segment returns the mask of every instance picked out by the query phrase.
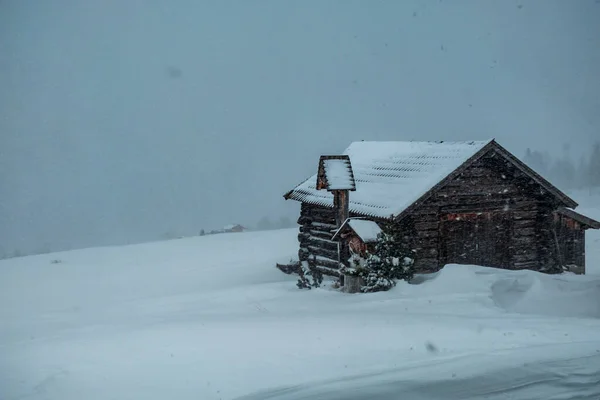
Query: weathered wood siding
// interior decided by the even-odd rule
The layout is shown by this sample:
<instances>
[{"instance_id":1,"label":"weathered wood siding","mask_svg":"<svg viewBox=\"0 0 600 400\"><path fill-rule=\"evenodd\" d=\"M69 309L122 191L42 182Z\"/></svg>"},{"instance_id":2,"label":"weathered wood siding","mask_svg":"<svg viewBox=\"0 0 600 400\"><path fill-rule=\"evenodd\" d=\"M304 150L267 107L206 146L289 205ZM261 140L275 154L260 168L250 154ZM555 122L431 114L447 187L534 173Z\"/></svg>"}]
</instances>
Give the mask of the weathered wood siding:
<instances>
[{"instance_id":1,"label":"weathered wood siding","mask_svg":"<svg viewBox=\"0 0 600 400\"><path fill-rule=\"evenodd\" d=\"M546 195L538 185L494 152L492 150L439 190L419 207L412 215L417 233L414 242L416 251L416 268L421 271L435 271L447 263L458 263L477 264L515 269L538 269L555 266L557 261L552 230L552 212L557 206L552 197Z\"/></svg>"},{"instance_id":2,"label":"weathered wood siding","mask_svg":"<svg viewBox=\"0 0 600 400\"><path fill-rule=\"evenodd\" d=\"M553 222L556 235L557 250L559 259L562 265L573 269L579 273L585 273L585 231L580 223L566 216L555 213Z\"/></svg>"}]
</instances>

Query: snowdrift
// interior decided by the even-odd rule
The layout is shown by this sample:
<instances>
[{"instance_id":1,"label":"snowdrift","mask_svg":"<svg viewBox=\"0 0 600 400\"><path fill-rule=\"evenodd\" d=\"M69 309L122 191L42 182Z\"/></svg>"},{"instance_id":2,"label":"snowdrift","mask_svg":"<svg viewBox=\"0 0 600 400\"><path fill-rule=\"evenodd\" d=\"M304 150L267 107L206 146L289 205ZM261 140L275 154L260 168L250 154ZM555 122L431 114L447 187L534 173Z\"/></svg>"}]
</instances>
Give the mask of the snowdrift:
<instances>
[{"instance_id":1,"label":"snowdrift","mask_svg":"<svg viewBox=\"0 0 600 400\"><path fill-rule=\"evenodd\" d=\"M584 276L567 273L559 275L548 275L526 270L518 271L512 271L468 265L447 265L439 273L418 277L415 285L408 285L404 290L416 296L420 294L436 295L447 295L474 294L478 293L482 296L488 296L495 305L506 312L543 315L562 317L577 317L600 318L600 278L591 278Z\"/></svg>"}]
</instances>

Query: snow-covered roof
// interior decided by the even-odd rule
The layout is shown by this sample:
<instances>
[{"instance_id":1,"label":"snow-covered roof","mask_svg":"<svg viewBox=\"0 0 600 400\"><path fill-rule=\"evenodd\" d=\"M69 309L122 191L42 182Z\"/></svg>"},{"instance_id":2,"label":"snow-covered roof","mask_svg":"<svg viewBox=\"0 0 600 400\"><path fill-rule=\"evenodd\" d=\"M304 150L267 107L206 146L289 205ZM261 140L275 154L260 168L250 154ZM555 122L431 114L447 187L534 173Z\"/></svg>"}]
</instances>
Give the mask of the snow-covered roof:
<instances>
[{"instance_id":1,"label":"snow-covered roof","mask_svg":"<svg viewBox=\"0 0 600 400\"><path fill-rule=\"evenodd\" d=\"M338 235L344 228L344 227L348 226L360 237L362 241L366 243L375 242L378 236L382 230L376 222L369 220L357 218L348 218L342 225L333 235L333 240L335 240Z\"/></svg>"},{"instance_id":2,"label":"snow-covered roof","mask_svg":"<svg viewBox=\"0 0 600 400\"><path fill-rule=\"evenodd\" d=\"M356 191L350 195L349 208L351 212L361 215L386 218L399 214L486 146L493 140L485 141L451 142L353 142L343 154L350 156L356 187ZM315 175L302 183L286 195L286 198L317 205L333 207L333 196L330 192L316 190L317 176Z\"/></svg>"},{"instance_id":3,"label":"snow-covered roof","mask_svg":"<svg viewBox=\"0 0 600 400\"><path fill-rule=\"evenodd\" d=\"M343 156L322 156L320 160L318 180L316 187L320 189L324 188L330 191L335 190L355 190L355 181L349 156L345 155Z\"/></svg>"},{"instance_id":4,"label":"snow-covered roof","mask_svg":"<svg viewBox=\"0 0 600 400\"><path fill-rule=\"evenodd\" d=\"M577 212L569 208L560 207L557 211L558 213L577 221L583 225L590 228L595 229L600 229L600 222L597 221L591 218Z\"/></svg>"},{"instance_id":5,"label":"snow-covered roof","mask_svg":"<svg viewBox=\"0 0 600 400\"><path fill-rule=\"evenodd\" d=\"M222 229L226 230L230 230L236 228L244 228L244 227L238 224L229 224L231 225L227 225Z\"/></svg>"}]
</instances>

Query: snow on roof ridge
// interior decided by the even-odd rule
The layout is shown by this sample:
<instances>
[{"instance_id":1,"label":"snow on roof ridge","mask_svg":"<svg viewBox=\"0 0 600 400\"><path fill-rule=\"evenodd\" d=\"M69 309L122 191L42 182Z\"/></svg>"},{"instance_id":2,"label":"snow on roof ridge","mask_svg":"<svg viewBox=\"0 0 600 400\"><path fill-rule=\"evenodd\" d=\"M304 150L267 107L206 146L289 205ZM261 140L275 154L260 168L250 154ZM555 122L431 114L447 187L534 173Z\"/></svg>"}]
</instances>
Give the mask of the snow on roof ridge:
<instances>
[{"instance_id":1,"label":"snow on roof ridge","mask_svg":"<svg viewBox=\"0 0 600 400\"><path fill-rule=\"evenodd\" d=\"M496 139L494 138L490 138L483 140L474 140L452 141L427 141L413 140L385 141L367 140L355 141L351 142L347 149L348 149L354 145L363 143L370 144L395 144L402 143L425 144L435 144L439 145L442 144L453 145L464 144L473 145L486 144L490 143Z\"/></svg>"}]
</instances>

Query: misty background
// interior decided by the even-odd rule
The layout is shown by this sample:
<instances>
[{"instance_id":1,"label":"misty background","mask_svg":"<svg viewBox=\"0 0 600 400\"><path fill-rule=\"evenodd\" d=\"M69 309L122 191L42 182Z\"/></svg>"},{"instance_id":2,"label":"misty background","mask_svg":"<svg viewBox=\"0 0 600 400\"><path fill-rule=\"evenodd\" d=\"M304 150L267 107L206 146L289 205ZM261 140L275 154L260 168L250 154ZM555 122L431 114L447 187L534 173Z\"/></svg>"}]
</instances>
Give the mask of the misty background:
<instances>
[{"instance_id":1,"label":"misty background","mask_svg":"<svg viewBox=\"0 0 600 400\"><path fill-rule=\"evenodd\" d=\"M549 172L557 160L567 160L578 170L585 162L590 170L593 144L600 139L600 0L562 1L558 0L370 1L334 0L175 1L107 0L91 2L64 0L30 2L0 0L0 256L161 239L168 236L189 235L235 223L255 228L263 218L295 220L299 204L282 200L283 194L315 171L319 154L341 152L354 140L462 140L494 138L519 157L545 157Z\"/></svg>"}]
</instances>

